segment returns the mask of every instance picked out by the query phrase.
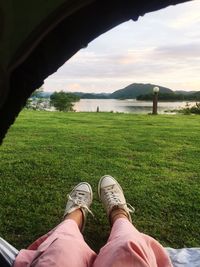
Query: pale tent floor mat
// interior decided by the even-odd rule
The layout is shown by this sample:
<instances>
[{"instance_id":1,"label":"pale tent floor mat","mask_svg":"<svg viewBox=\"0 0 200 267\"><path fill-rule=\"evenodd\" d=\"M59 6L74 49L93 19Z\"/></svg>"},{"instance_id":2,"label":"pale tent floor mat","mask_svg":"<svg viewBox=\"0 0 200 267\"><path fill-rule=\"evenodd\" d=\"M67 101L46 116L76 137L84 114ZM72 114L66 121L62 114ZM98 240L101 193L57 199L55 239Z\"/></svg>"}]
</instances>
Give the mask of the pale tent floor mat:
<instances>
[{"instance_id":1,"label":"pale tent floor mat","mask_svg":"<svg viewBox=\"0 0 200 267\"><path fill-rule=\"evenodd\" d=\"M169 255L173 265L173 267L200 267L200 247L198 248L184 248L180 249L166 248L167 251Z\"/></svg>"}]
</instances>

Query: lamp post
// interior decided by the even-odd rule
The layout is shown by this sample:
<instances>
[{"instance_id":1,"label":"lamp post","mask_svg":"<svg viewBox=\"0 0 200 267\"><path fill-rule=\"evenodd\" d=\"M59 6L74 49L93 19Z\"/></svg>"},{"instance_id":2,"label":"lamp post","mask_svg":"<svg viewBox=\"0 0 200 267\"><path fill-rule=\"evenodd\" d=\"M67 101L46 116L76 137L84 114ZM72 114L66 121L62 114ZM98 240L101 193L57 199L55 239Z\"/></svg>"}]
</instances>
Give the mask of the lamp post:
<instances>
[{"instance_id":1,"label":"lamp post","mask_svg":"<svg viewBox=\"0 0 200 267\"><path fill-rule=\"evenodd\" d=\"M152 113L153 115L157 115L157 107L158 99L159 87L154 87L153 90L153 109Z\"/></svg>"}]
</instances>

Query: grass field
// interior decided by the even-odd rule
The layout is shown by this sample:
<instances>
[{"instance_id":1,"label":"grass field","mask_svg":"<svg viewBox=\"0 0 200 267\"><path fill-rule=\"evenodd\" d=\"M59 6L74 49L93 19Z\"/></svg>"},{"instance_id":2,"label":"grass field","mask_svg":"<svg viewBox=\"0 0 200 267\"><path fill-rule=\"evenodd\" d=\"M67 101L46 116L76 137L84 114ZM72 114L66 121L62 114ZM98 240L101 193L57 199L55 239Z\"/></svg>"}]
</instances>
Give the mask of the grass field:
<instances>
[{"instance_id":1,"label":"grass field","mask_svg":"<svg viewBox=\"0 0 200 267\"><path fill-rule=\"evenodd\" d=\"M97 195L97 184L100 177L105 174L110 174L117 178L124 189L127 201L133 205L136 210L133 219L134 223L139 230L154 237L165 246L178 247L189 247L200 246L200 232L199 228L200 216L200 140L199 136L200 122L200 116L169 116L165 115L157 116L105 113L71 113L23 111L9 131L0 150L1 154L0 169L1 180L0 189L0 235L19 248L26 246L37 237L52 228L61 220L68 193L77 182L84 181L90 182L94 190L94 201L92 208L95 215L95 220L89 216L85 236L90 245L97 250L104 243L108 236L109 228L105 214Z\"/></svg>"}]
</instances>

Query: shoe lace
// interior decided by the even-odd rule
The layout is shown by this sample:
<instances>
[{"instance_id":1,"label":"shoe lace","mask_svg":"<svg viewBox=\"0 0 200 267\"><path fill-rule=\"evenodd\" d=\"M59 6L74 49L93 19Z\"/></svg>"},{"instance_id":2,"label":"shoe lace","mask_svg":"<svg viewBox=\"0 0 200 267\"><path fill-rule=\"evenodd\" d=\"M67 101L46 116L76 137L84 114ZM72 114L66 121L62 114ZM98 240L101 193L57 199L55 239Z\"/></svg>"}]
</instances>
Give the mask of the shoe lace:
<instances>
[{"instance_id":1,"label":"shoe lace","mask_svg":"<svg viewBox=\"0 0 200 267\"><path fill-rule=\"evenodd\" d=\"M85 209L87 211L94 217L94 216L93 212L89 209L86 201L86 196L85 194L80 192L76 192L75 196L73 196L73 198L69 195L68 194L68 199L74 203L77 207L81 209Z\"/></svg>"},{"instance_id":2,"label":"shoe lace","mask_svg":"<svg viewBox=\"0 0 200 267\"><path fill-rule=\"evenodd\" d=\"M130 213L134 213L135 212L135 208L129 203L125 203L126 207L127 205L127 209Z\"/></svg>"},{"instance_id":3,"label":"shoe lace","mask_svg":"<svg viewBox=\"0 0 200 267\"><path fill-rule=\"evenodd\" d=\"M113 208L113 207L117 207L122 209L126 211L126 212L130 212L131 213L135 212L135 208L130 204L125 202L126 203L122 203L120 200L120 198L118 193L113 187L113 186L106 188L104 193L109 207L109 210Z\"/></svg>"}]
</instances>

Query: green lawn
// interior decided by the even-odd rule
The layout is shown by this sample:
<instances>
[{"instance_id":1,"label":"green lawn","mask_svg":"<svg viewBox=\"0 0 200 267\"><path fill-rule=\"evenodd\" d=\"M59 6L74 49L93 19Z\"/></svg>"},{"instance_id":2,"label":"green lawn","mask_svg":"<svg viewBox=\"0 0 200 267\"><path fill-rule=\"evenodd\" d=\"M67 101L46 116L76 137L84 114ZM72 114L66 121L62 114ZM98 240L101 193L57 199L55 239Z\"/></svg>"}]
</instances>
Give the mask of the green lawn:
<instances>
[{"instance_id":1,"label":"green lawn","mask_svg":"<svg viewBox=\"0 0 200 267\"><path fill-rule=\"evenodd\" d=\"M0 235L12 243L18 248L26 246L36 238L58 224L62 217L68 193L77 182L84 181L90 182L94 190L94 201L92 208L95 215L95 220L89 216L85 234L86 239L93 248L98 249L108 237L109 229L105 213L97 198L97 184L100 177L105 174L110 174L117 178L124 189L127 201L135 207L136 211L133 217L134 223L139 230L152 236L164 245L173 247L200 246L200 233L199 229L200 213L200 134L200 116L168 115L155 116L107 113L70 113L27 111L23 111L7 135L0 149L1 153L0 170L1 179L0 190Z\"/></svg>"}]
</instances>

